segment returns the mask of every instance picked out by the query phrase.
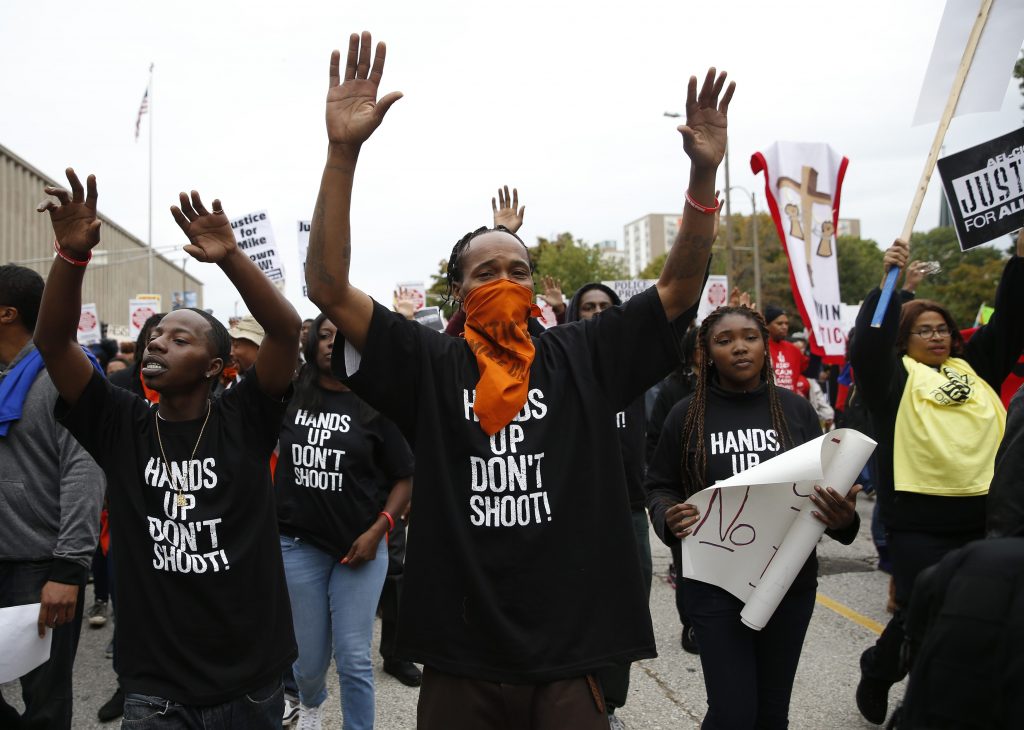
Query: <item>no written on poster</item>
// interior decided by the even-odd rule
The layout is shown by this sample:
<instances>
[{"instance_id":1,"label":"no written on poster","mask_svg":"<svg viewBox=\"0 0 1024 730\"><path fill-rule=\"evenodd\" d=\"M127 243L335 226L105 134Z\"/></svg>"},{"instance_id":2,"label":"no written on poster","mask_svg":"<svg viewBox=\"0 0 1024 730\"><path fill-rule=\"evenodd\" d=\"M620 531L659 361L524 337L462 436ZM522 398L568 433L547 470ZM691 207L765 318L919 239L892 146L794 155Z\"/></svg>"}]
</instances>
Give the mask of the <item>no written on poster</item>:
<instances>
[{"instance_id":1,"label":"no written on poster","mask_svg":"<svg viewBox=\"0 0 1024 730\"><path fill-rule=\"evenodd\" d=\"M939 160L937 164L956 230L961 250L965 251L991 241L1020 228L1024 225L1024 128Z\"/></svg>"}]
</instances>

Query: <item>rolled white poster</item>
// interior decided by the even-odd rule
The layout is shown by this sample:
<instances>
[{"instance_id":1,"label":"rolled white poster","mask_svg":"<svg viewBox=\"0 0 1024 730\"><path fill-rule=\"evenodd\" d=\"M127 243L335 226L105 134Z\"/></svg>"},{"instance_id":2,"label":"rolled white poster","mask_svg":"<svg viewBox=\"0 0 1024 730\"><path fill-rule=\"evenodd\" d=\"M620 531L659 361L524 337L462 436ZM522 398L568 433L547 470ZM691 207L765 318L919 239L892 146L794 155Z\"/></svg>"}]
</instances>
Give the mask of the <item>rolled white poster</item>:
<instances>
[{"instance_id":1,"label":"rolled white poster","mask_svg":"<svg viewBox=\"0 0 1024 730\"><path fill-rule=\"evenodd\" d=\"M758 583L749 596L741 613L741 622L754 630L761 630L768 622L800 570L824 533L826 526L812 515L815 505L808 498L790 527L777 552ZM825 436L826 443L839 441L835 449L822 448L822 471L821 486L830 487L844 498L856 481L876 445L874 441L853 429L843 429Z\"/></svg>"}]
</instances>

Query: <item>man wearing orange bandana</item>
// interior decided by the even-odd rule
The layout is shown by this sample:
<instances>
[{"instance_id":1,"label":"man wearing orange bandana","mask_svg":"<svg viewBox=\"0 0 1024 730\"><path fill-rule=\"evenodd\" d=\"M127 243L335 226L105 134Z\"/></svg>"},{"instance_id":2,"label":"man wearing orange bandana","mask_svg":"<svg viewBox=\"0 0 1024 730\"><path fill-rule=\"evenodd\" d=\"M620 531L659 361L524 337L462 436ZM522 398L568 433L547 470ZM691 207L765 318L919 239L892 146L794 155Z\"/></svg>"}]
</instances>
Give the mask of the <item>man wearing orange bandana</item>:
<instances>
[{"instance_id":1,"label":"man wearing orange bandana","mask_svg":"<svg viewBox=\"0 0 1024 730\"><path fill-rule=\"evenodd\" d=\"M447 266L451 291L467 313L465 339L450 338L396 315L349 283L351 189L359 151L401 93L376 98L384 66L385 46L352 34L344 67L339 52L332 53L327 101L328 156L313 217L307 261L308 294L337 326L347 344L334 350L333 371L365 400L396 423L416 450L415 515L410 531L398 641L399 657L425 665L416 726L424 730L484 728L606 730L608 721L596 670L655 656L653 633L638 561L614 415L672 370L678 360L672 322L694 309L702 287L713 237L716 173L725 151L727 110L735 87L710 68L701 86L691 77L686 100L686 124L679 127L691 168L681 227L656 286L595 318L560 326L535 339L526 330L534 295L533 269L525 244L507 229L480 229L458 241ZM605 586L617 586L610 601Z\"/></svg>"}]
</instances>

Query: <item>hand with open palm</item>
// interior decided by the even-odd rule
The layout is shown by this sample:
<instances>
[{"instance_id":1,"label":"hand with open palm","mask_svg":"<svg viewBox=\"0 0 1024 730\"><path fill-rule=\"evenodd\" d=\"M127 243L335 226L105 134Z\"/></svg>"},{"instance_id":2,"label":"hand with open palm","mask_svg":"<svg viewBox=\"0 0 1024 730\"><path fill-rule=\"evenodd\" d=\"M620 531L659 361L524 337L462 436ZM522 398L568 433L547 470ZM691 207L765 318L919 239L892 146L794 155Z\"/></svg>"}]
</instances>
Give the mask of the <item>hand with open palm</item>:
<instances>
[{"instance_id":1,"label":"hand with open palm","mask_svg":"<svg viewBox=\"0 0 1024 730\"><path fill-rule=\"evenodd\" d=\"M87 179L87 191L83 187L75 171L70 167L65 170L71 190L49 185L44 187L45 194L55 197L60 204L51 199L45 200L37 207L37 211L49 213L56 240L61 250L74 259L85 260L89 258L90 252L100 241L99 231L101 223L96 216L97 190L95 175L89 175Z\"/></svg>"},{"instance_id":2,"label":"hand with open palm","mask_svg":"<svg viewBox=\"0 0 1024 730\"><path fill-rule=\"evenodd\" d=\"M376 53L372 53L372 38L369 32L364 31L361 36L353 33L350 37L344 79L340 75L340 52L336 50L331 54L329 77L329 87L326 104L326 120L328 136L330 144L358 147L372 135L393 103L402 97L401 92L393 92L378 100L377 95L385 64L386 46L382 41L377 44Z\"/></svg>"},{"instance_id":3,"label":"hand with open palm","mask_svg":"<svg viewBox=\"0 0 1024 730\"><path fill-rule=\"evenodd\" d=\"M184 250L196 260L206 263L219 263L239 248L229 221L221 207L220 199L213 200L213 212L207 211L197 191L193 190L190 196L183 192L179 194L180 206L172 206L170 210L176 222L189 239L191 244L184 246Z\"/></svg>"},{"instance_id":4,"label":"hand with open palm","mask_svg":"<svg viewBox=\"0 0 1024 730\"><path fill-rule=\"evenodd\" d=\"M695 167L714 170L719 166L724 156L727 142L727 112L735 90L735 81L725 87L727 72L717 74L714 66L708 70L698 94L696 77L692 75L688 84L686 106L686 123L677 128L683 138L684 150Z\"/></svg>"}]
</instances>

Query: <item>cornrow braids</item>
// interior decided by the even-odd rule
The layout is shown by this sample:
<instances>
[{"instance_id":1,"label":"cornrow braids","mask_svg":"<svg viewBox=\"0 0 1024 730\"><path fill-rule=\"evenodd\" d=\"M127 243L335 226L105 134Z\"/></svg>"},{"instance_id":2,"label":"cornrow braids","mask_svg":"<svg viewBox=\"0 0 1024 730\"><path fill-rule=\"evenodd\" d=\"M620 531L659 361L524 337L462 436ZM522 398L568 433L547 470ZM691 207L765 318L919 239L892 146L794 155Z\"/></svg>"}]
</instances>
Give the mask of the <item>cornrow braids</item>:
<instances>
[{"instance_id":1,"label":"cornrow braids","mask_svg":"<svg viewBox=\"0 0 1024 730\"><path fill-rule=\"evenodd\" d=\"M461 258L473 239L485 233L497 231L503 232L513 236L521 243L526 250L531 272L535 271L535 266L529 254L529 249L519 236L514 232L502 225L492 228L484 226L466 234L456 242L451 252L446 271L447 290L443 301L447 304L452 302L454 284L462 281L464 273L461 268Z\"/></svg>"},{"instance_id":2,"label":"cornrow braids","mask_svg":"<svg viewBox=\"0 0 1024 730\"><path fill-rule=\"evenodd\" d=\"M745 307L721 306L707 316L698 329L695 359L696 371L696 386L683 424L680 471L690 479L683 481L684 493L687 498L707 485L707 456L705 426L705 417L710 379L714 372L713 363L709 362L710 355L709 336L711 328L726 316L734 314L743 316L756 323L764 344L765 358L761 373L762 382L767 385L772 425L777 433L783 450L787 450L792 447L792 439L781 405L771 363L768 328L763 316L755 310ZM694 446L694 456L690 458L689 447ZM692 487L687 488L687 480Z\"/></svg>"}]
</instances>

